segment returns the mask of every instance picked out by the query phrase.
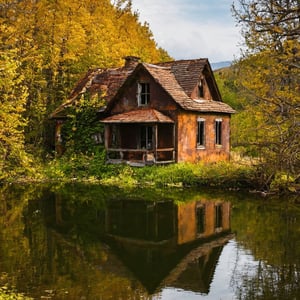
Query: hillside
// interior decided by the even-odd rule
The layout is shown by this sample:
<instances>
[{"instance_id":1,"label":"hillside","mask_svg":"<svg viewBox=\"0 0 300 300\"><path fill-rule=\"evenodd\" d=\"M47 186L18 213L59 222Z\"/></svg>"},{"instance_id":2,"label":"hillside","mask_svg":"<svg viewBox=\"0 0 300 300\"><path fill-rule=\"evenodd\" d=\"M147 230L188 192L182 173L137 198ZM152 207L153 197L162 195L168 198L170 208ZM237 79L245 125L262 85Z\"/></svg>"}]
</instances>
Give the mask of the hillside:
<instances>
[{"instance_id":1,"label":"hillside","mask_svg":"<svg viewBox=\"0 0 300 300\"><path fill-rule=\"evenodd\" d=\"M228 67L232 65L232 62L230 61L222 61L220 62L215 62L211 63L211 66L213 70L217 70L223 68Z\"/></svg>"}]
</instances>

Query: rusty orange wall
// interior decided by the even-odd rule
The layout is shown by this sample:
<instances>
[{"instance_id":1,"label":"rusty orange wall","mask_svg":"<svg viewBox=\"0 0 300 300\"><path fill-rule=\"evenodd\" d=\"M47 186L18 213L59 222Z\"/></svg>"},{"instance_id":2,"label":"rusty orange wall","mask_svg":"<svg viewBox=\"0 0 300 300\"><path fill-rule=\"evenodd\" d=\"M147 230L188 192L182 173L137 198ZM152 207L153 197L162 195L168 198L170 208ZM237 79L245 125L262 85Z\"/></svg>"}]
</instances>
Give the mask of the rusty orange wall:
<instances>
[{"instance_id":1,"label":"rusty orange wall","mask_svg":"<svg viewBox=\"0 0 300 300\"><path fill-rule=\"evenodd\" d=\"M213 202L206 202L205 205L205 230L203 234L204 237L208 237L215 234L215 203Z\"/></svg>"},{"instance_id":2,"label":"rusty orange wall","mask_svg":"<svg viewBox=\"0 0 300 300\"><path fill-rule=\"evenodd\" d=\"M178 208L178 244L181 244L196 240L196 233L197 229L196 226L197 222L196 217L196 202L188 202L190 203L179 205Z\"/></svg>"},{"instance_id":3,"label":"rusty orange wall","mask_svg":"<svg viewBox=\"0 0 300 300\"><path fill-rule=\"evenodd\" d=\"M222 231L226 231L230 229L230 202L219 202L209 201L203 200L205 201L195 201L182 204L178 206L178 235L177 240L178 244L181 244L194 241L198 238L207 238L212 236L216 234L215 221L216 216L215 213L215 209L216 205L222 205ZM205 210L205 225L204 232L198 235L197 230L197 222L196 211L198 205L204 206ZM220 231L217 232L220 233Z\"/></svg>"},{"instance_id":4,"label":"rusty orange wall","mask_svg":"<svg viewBox=\"0 0 300 300\"><path fill-rule=\"evenodd\" d=\"M226 115L212 114L214 115L181 112L178 116L177 138L178 142L177 162L192 162L205 161L214 162L229 159L230 147L230 116ZM205 118L205 149L197 149L196 141L197 131L197 117ZM222 146L215 145L215 119L222 118Z\"/></svg>"},{"instance_id":5,"label":"rusty orange wall","mask_svg":"<svg viewBox=\"0 0 300 300\"><path fill-rule=\"evenodd\" d=\"M222 205L222 226L223 230L229 230L231 226L230 221L230 208L231 210L230 202L224 202Z\"/></svg>"}]
</instances>

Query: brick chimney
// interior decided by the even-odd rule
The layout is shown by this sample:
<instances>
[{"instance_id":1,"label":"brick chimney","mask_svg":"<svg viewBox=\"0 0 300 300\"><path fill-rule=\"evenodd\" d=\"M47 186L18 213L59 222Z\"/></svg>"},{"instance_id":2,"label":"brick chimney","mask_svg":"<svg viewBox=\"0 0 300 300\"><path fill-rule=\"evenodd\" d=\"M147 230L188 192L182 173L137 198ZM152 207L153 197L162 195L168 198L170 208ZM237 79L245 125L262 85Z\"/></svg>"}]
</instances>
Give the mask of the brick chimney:
<instances>
[{"instance_id":1,"label":"brick chimney","mask_svg":"<svg viewBox=\"0 0 300 300\"><path fill-rule=\"evenodd\" d=\"M132 56L125 56L124 58L125 62L124 67L127 68L132 68L136 66L139 62L140 61L140 57Z\"/></svg>"}]
</instances>

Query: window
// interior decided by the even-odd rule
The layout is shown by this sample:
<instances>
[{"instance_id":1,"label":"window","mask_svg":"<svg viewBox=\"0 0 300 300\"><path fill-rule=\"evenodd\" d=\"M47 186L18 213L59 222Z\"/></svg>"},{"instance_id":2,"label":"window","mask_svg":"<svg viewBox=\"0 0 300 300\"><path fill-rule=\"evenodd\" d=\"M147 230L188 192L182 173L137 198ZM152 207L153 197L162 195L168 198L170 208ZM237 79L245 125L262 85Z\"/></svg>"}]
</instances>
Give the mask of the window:
<instances>
[{"instance_id":1,"label":"window","mask_svg":"<svg viewBox=\"0 0 300 300\"><path fill-rule=\"evenodd\" d=\"M92 135L92 139L94 140L95 144L103 144L103 139L102 134L98 132L99 133L96 133Z\"/></svg>"},{"instance_id":2,"label":"window","mask_svg":"<svg viewBox=\"0 0 300 300\"><path fill-rule=\"evenodd\" d=\"M198 85L198 94L199 98L203 98L204 96L204 92L203 79L201 79Z\"/></svg>"},{"instance_id":3,"label":"window","mask_svg":"<svg viewBox=\"0 0 300 300\"><path fill-rule=\"evenodd\" d=\"M217 228L221 228L222 226L222 205L216 205L215 208L215 226L216 230Z\"/></svg>"},{"instance_id":4,"label":"window","mask_svg":"<svg viewBox=\"0 0 300 300\"><path fill-rule=\"evenodd\" d=\"M140 148L143 149L152 149L153 143L153 130L152 126L143 126L141 127L140 138Z\"/></svg>"},{"instance_id":5,"label":"window","mask_svg":"<svg viewBox=\"0 0 300 300\"><path fill-rule=\"evenodd\" d=\"M218 145L222 145L222 119L216 119L215 122L215 144Z\"/></svg>"},{"instance_id":6,"label":"window","mask_svg":"<svg viewBox=\"0 0 300 300\"><path fill-rule=\"evenodd\" d=\"M138 83L138 93L137 91L138 105L140 106L147 105L149 103L150 99L150 84L148 83Z\"/></svg>"},{"instance_id":7,"label":"window","mask_svg":"<svg viewBox=\"0 0 300 300\"><path fill-rule=\"evenodd\" d=\"M205 229L205 208L204 206L200 206L196 208L196 212L197 228L197 233L200 234L204 233Z\"/></svg>"},{"instance_id":8,"label":"window","mask_svg":"<svg viewBox=\"0 0 300 300\"><path fill-rule=\"evenodd\" d=\"M197 120L197 148L204 148L205 146L205 119L199 118Z\"/></svg>"}]
</instances>

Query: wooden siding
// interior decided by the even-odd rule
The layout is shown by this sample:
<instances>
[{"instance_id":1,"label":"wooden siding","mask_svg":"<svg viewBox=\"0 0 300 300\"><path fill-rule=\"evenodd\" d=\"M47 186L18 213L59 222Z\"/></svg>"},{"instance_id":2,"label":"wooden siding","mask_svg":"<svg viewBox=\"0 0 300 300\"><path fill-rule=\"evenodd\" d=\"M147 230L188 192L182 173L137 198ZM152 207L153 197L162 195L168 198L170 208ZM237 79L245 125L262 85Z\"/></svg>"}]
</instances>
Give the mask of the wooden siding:
<instances>
[{"instance_id":1,"label":"wooden siding","mask_svg":"<svg viewBox=\"0 0 300 300\"><path fill-rule=\"evenodd\" d=\"M207 82L204 77L200 79L202 81L203 89L203 96L201 97L199 97L199 90L198 83L195 87L191 94L191 98L193 99L197 99L202 98L208 100L213 100L213 98L212 96L208 85Z\"/></svg>"},{"instance_id":2,"label":"wooden siding","mask_svg":"<svg viewBox=\"0 0 300 300\"><path fill-rule=\"evenodd\" d=\"M170 116L169 111L175 111L177 107L176 103L174 101L167 93L145 70L141 70L134 79L130 81L130 83L123 92L119 94L120 98L115 101L115 104L110 113L111 114L116 114L121 113L135 109L138 107L137 96L137 82L146 82L150 83L150 101L146 107L149 108L154 108L159 111L168 116Z\"/></svg>"}]
</instances>

